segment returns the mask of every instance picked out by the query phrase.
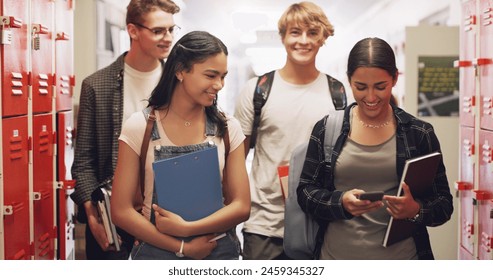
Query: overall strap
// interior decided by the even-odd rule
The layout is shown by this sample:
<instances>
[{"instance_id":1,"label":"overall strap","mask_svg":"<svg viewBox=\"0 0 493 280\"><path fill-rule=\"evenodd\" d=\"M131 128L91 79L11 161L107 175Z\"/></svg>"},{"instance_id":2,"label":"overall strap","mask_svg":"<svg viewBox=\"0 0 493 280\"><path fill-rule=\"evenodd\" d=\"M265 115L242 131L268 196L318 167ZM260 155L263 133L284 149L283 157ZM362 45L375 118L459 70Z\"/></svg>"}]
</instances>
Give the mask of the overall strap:
<instances>
[{"instance_id":1,"label":"overall strap","mask_svg":"<svg viewBox=\"0 0 493 280\"><path fill-rule=\"evenodd\" d=\"M144 199L144 195L145 185L144 187L145 179L145 168L146 158L152 130L154 124L156 119L155 113L155 109L153 107L147 118L147 120L145 132L141 148L140 157L140 167L139 165L140 173L140 177L139 175L140 183L140 188L143 201Z\"/></svg>"}]
</instances>

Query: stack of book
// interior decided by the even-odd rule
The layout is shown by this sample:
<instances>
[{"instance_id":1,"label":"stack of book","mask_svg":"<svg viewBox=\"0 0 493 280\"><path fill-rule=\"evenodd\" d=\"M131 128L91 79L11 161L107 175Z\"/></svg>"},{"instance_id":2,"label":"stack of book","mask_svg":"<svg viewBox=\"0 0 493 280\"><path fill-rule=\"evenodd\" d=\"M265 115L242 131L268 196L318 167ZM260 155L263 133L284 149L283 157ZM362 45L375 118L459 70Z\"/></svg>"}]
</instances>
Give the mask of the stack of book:
<instances>
[{"instance_id":1,"label":"stack of book","mask_svg":"<svg viewBox=\"0 0 493 280\"><path fill-rule=\"evenodd\" d=\"M111 209L110 198L111 192L103 187L102 187L95 190L92 195L92 200L96 203L99 214L102 222L110 245L112 245L115 247L116 251L120 251L120 244L118 240L118 236L115 225L113 224L111 216Z\"/></svg>"}]
</instances>

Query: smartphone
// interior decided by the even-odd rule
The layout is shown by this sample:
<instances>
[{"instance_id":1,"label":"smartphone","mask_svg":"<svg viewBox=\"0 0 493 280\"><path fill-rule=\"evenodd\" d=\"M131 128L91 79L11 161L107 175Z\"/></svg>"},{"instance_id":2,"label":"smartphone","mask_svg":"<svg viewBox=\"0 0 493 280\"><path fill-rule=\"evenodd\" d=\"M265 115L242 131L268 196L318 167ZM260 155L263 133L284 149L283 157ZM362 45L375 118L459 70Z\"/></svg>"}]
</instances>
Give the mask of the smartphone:
<instances>
[{"instance_id":1,"label":"smartphone","mask_svg":"<svg viewBox=\"0 0 493 280\"><path fill-rule=\"evenodd\" d=\"M378 201L383 199L384 192L382 191L372 191L368 192L365 192L358 195L358 199L361 200L368 200L374 202L374 201Z\"/></svg>"}]
</instances>

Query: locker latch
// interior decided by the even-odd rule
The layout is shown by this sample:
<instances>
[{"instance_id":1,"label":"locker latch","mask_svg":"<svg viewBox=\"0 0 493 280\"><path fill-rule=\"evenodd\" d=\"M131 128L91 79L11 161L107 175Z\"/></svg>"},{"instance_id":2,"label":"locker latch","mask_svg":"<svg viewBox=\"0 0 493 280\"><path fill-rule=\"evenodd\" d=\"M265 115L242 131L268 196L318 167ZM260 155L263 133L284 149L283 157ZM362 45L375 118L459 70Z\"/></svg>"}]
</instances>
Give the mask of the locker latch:
<instances>
[{"instance_id":1,"label":"locker latch","mask_svg":"<svg viewBox=\"0 0 493 280\"><path fill-rule=\"evenodd\" d=\"M32 24L32 46L33 50L39 50L40 48L40 39L39 35L42 34L48 34L48 29L40 24Z\"/></svg>"},{"instance_id":2,"label":"locker latch","mask_svg":"<svg viewBox=\"0 0 493 280\"><path fill-rule=\"evenodd\" d=\"M37 201L40 200L41 200L41 193L39 192L33 192L33 200Z\"/></svg>"},{"instance_id":3,"label":"locker latch","mask_svg":"<svg viewBox=\"0 0 493 280\"><path fill-rule=\"evenodd\" d=\"M12 43L12 32L11 28L20 28L22 25L22 21L14 18L15 17L9 16L0 16L0 18L2 29L0 33L0 43L3 45L11 45Z\"/></svg>"},{"instance_id":4,"label":"locker latch","mask_svg":"<svg viewBox=\"0 0 493 280\"><path fill-rule=\"evenodd\" d=\"M65 41L70 39L70 37L67 33L63 32L58 32L56 35L56 40L65 40Z\"/></svg>"},{"instance_id":5,"label":"locker latch","mask_svg":"<svg viewBox=\"0 0 493 280\"><path fill-rule=\"evenodd\" d=\"M3 215L7 216L8 215L13 215L13 207L10 205L5 205L3 208Z\"/></svg>"}]
</instances>

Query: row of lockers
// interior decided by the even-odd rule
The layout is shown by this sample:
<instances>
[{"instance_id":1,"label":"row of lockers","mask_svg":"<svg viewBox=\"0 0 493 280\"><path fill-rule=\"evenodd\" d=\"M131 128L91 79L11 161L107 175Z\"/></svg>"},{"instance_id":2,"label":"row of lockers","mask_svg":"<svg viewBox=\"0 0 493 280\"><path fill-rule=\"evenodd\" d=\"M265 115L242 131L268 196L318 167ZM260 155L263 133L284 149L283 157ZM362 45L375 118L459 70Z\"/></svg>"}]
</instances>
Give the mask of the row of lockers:
<instances>
[{"instance_id":1,"label":"row of lockers","mask_svg":"<svg viewBox=\"0 0 493 280\"><path fill-rule=\"evenodd\" d=\"M70 172L73 159L73 150L74 118L72 108L73 87L75 83L73 59L73 20L74 4L72 0L0 0L0 18L3 24L0 26L1 116L0 128L2 161L0 167L0 259L74 259L74 206L69 197L74 185Z\"/></svg>"},{"instance_id":2,"label":"row of lockers","mask_svg":"<svg viewBox=\"0 0 493 280\"><path fill-rule=\"evenodd\" d=\"M73 218L74 206L68 197L73 186L70 174L70 168L73 157L73 144L72 140L73 116L72 110L56 113L56 132L53 126L53 114L49 113L45 114L34 115L32 123L32 138L28 135L28 116L20 116L2 119L3 179L3 201L4 259L28 259L32 256L36 259L70 258L73 253ZM33 175L31 184L29 173L31 162ZM54 173L59 180L54 182ZM35 238L31 240L31 229ZM56 257L56 247L60 251Z\"/></svg>"},{"instance_id":3,"label":"row of lockers","mask_svg":"<svg viewBox=\"0 0 493 280\"><path fill-rule=\"evenodd\" d=\"M32 113L44 113L53 111L54 89L56 93L55 111L70 110L72 106L72 89L75 82L73 64L73 24L72 1L64 0L3 0L0 18L2 22L1 33L2 97L2 117L22 115L28 114L29 89L31 86L32 108ZM55 61L55 66L50 61Z\"/></svg>"},{"instance_id":4,"label":"row of lockers","mask_svg":"<svg viewBox=\"0 0 493 280\"><path fill-rule=\"evenodd\" d=\"M460 70L460 93L461 99L460 126L461 151L459 169L459 180L456 185L459 201L459 222L460 234L459 259L472 259L493 260L493 254L493 0L461 0L462 10L462 16L460 40L460 59L456 64Z\"/></svg>"}]
</instances>

